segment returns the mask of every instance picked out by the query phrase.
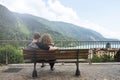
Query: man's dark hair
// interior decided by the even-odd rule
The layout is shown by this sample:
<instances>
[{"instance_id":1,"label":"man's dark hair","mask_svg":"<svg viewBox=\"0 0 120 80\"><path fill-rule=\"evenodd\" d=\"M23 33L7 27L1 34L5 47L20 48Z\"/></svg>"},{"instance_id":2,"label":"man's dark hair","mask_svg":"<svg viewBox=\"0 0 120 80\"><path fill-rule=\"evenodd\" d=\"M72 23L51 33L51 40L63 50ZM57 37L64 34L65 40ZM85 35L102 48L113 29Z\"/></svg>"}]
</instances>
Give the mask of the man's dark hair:
<instances>
[{"instance_id":1,"label":"man's dark hair","mask_svg":"<svg viewBox=\"0 0 120 80\"><path fill-rule=\"evenodd\" d=\"M34 35L33 39L34 38L35 39L39 39L41 37L39 32L35 32Z\"/></svg>"}]
</instances>

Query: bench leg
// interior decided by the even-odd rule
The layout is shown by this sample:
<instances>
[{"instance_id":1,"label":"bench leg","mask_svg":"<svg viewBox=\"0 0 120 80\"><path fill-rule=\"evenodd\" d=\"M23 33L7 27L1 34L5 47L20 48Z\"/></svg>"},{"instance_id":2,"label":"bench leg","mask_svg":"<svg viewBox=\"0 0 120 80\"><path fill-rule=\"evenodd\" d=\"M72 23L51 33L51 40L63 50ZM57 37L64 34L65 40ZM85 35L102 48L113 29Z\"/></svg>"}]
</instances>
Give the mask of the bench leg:
<instances>
[{"instance_id":1,"label":"bench leg","mask_svg":"<svg viewBox=\"0 0 120 80\"><path fill-rule=\"evenodd\" d=\"M77 61L76 66L76 71L75 75L78 76L80 76L79 64Z\"/></svg>"},{"instance_id":2,"label":"bench leg","mask_svg":"<svg viewBox=\"0 0 120 80\"><path fill-rule=\"evenodd\" d=\"M34 64L34 69L32 75L33 78L37 77L36 65L36 61Z\"/></svg>"}]
</instances>

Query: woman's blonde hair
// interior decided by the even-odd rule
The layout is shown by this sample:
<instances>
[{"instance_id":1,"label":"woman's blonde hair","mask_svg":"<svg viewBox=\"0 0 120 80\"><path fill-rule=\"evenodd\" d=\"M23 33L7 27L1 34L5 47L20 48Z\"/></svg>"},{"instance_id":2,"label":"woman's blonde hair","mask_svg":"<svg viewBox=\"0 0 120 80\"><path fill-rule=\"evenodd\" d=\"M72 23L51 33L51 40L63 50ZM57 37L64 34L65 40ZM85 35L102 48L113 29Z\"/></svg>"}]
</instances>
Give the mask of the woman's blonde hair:
<instances>
[{"instance_id":1,"label":"woman's blonde hair","mask_svg":"<svg viewBox=\"0 0 120 80\"><path fill-rule=\"evenodd\" d=\"M40 42L44 44L52 44L53 42L52 38L51 38L50 34L46 34L48 33L44 34L43 34L41 38Z\"/></svg>"}]
</instances>

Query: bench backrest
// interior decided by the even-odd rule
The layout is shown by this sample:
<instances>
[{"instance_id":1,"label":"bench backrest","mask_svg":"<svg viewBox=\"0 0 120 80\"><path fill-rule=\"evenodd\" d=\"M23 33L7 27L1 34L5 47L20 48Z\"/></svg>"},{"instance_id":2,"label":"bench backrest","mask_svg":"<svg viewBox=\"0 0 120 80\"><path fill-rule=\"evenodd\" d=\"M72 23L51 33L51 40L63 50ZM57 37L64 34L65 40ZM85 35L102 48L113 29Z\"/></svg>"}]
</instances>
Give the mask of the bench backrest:
<instances>
[{"instance_id":1,"label":"bench backrest","mask_svg":"<svg viewBox=\"0 0 120 80\"><path fill-rule=\"evenodd\" d=\"M78 57L80 59L87 59L88 57L88 49L66 49L53 51L39 50L31 50L23 49L24 59L26 59L24 60L29 59L27 60L35 58L40 60L49 59L76 59Z\"/></svg>"}]
</instances>

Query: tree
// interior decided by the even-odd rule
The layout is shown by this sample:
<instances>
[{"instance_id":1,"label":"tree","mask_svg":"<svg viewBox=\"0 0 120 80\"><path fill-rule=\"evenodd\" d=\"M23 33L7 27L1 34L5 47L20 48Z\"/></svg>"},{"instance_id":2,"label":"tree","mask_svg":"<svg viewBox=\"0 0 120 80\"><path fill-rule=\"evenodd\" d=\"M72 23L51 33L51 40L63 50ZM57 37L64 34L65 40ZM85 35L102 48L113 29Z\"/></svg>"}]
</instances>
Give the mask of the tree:
<instances>
[{"instance_id":1,"label":"tree","mask_svg":"<svg viewBox=\"0 0 120 80\"><path fill-rule=\"evenodd\" d=\"M111 48L111 44L109 42L106 44L106 48Z\"/></svg>"}]
</instances>

